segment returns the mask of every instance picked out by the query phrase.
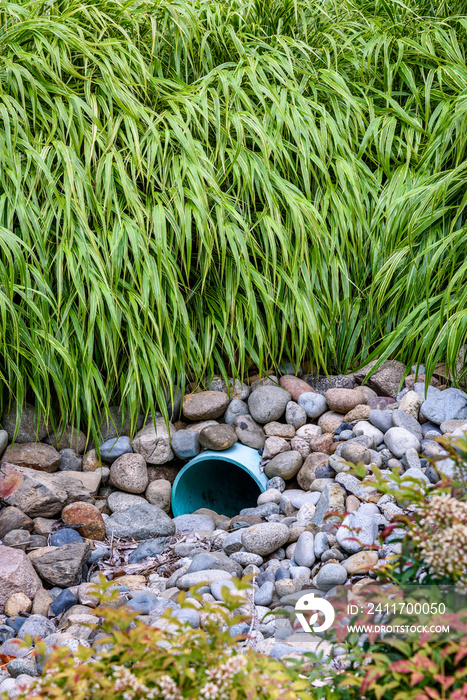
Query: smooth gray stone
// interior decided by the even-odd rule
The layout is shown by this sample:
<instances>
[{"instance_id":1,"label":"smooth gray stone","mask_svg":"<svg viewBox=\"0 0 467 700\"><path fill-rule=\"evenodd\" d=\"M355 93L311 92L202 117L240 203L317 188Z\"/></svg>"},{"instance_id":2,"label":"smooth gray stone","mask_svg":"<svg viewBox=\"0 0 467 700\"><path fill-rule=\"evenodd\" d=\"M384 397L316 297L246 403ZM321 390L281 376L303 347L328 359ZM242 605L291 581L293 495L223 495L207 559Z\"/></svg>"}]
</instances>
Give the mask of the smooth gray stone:
<instances>
[{"instance_id":1,"label":"smooth gray stone","mask_svg":"<svg viewBox=\"0 0 467 700\"><path fill-rule=\"evenodd\" d=\"M183 429L173 433L171 440L171 446L173 451L178 458L183 460L192 458L198 455L201 449L198 432L195 430L187 430Z\"/></svg>"},{"instance_id":2,"label":"smooth gray stone","mask_svg":"<svg viewBox=\"0 0 467 700\"><path fill-rule=\"evenodd\" d=\"M439 425L445 421L452 420L467 419L467 396L465 392L455 388L448 388L427 398L422 405L421 410L422 414L429 420L437 425Z\"/></svg>"},{"instance_id":3,"label":"smooth gray stone","mask_svg":"<svg viewBox=\"0 0 467 700\"><path fill-rule=\"evenodd\" d=\"M372 409L369 414L369 422L384 433L388 430L393 426L392 421L392 412L387 411L379 409Z\"/></svg>"},{"instance_id":4,"label":"smooth gray stone","mask_svg":"<svg viewBox=\"0 0 467 700\"><path fill-rule=\"evenodd\" d=\"M200 616L197 610L188 608L182 608L173 612L173 616L177 619L182 623L187 623L193 628L199 628L200 624Z\"/></svg>"},{"instance_id":5,"label":"smooth gray stone","mask_svg":"<svg viewBox=\"0 0 467 700\"><path fill-rule=\"evenodd\" d=\"M318 587L323 590L327 591L336 586L344 584L347 579L347 571L342 565L330 563L323 566L318 573L316 581Z\"/></svg>"},{"instance_id":6,"label":"smooth gray stone","mask_svg":"<svg viewBox=\"0 0 467 700\"><path fill-rule=\"evenodd\" d=\"M327 533L323 532L318 532L315 537L314 544L314 550L316 558L320 559L323 554L330 548L328 538Z\"/></svg>"},{"instance_id":7,"label":"smooth gray stone","mask_svg":"<svg viewBox=\"0 0 467 700\"><path fill-rule=\"evenodd\" d=\"M164 537L163 537L143 541L129 556L129 563L132 564L136 563L148 557L153 557L161 553L169 544L169 538Z\"/></svg>"},{"instance_id":8,"label":"smooth gray stone","mask_svg":"<svg viewBox=\"0 0 467 700\"><path fill-rule=\"evenodd\" d=\"M310 568L315 562L316 558L314 548L314 534L306 531L301 533L298 539L294 550L293 559L298 565Z\"/></svg>"},{"instance_id":9,"label":"smooth gray stone","mask_svg":"<svg viewBox=\"0 0 467 700\"><path fill-rule=\"evenodd\" d=\"M227 425L233 426L235 419L239 416L244 415L248 415L249 411L248 406L246 402L238 398L234 398L230 403L225 412L224 416L224 420Z\"/></svg>"},{"instance_id":10,"label":"smooth gray stone","mask_svg":"<svg viewBox=\"0 0 467 700\"><path fill-rule=\"evenodd\" d=\"M401 427L406 429L412 432L420 438L422 434L422 429L420 423L408 413L399 409L397 409L392 412L392 422L394 427Z\"/></svg>"},{"instance_id":11,"label":"smooth gray stone","mask_svg":"<svg viewBox=\"0 0 467 700\"><path fill-rule=\"evenodd\" d=\"M129 436L122 436L118 438L114 437L107 440L99 447L100 454L102 459L107 462L112 463L119 457L124 454L133 453L133 450Z\"/></svg>"},{"instance_id":12,"label":"smooth gray stone","mask_svg":"<svg viewBox=\"0 0 467 700\"><path fill-rule=\"evenodd\" d=\"M257 605L268 606L272 603L274 596L274 583L270 581L265 581L261 587L255 592L254 599L254 603Z\"/></svg>"},{"instance_id":13,"label":"smooth gray stone","mask_svg":"<svg viewBox=\"0 0 467 700\"><path fill-rule=\"evenodd\" d=\"M318 418L329 409L323 394L309 392L305 392L299 396L298 403L305 411L309 418Z\"/></svg>"}]
</instances>

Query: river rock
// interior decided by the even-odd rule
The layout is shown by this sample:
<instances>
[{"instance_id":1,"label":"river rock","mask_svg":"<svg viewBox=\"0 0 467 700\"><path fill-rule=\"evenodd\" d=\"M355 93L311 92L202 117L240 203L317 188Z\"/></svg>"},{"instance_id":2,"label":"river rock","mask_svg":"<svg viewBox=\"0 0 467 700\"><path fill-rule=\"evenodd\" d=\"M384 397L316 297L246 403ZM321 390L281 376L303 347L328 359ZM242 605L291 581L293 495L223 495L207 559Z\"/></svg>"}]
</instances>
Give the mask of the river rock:
<instances>
[{"instance_id":1,"label":"river rock","mask_svg":"<svg viewBox=\"0 0 467 700\"><path fill-rule=\"evenodd\" d=\"M286 423L292 426L296 430L306 424L307 418L306 412L299 404L294 401L289 401L287 405L285 415Z\"/></svg>"},{"instance_id":2,"label":"river rock","mask_svg":"<svg viewBox=\"0 0 467 700\"><path fill-rule=\"evenodd\" d=\"M381 445L384 441L384 433L379 429L367 421L358 421L355 425L353 429L354 435L362 434L373 439L376 446Z\"/></svg>"},{"instance_id":3,"label":"river rock","mask_svg":"<svg viewBox=\"0 0 467 700\"><path fill-rule=\"evenodd\" d=\"M399 409L395 409L397 410L392 411L392 422L394 427L399 427L404 428L409 431L415 433L421 440L422 433L422 429L420 423L408 413Z\"/></svg>"},{"instance_id":4,"label":"river rock","mask_svg":"<svg viewBox=\"0 0 467 700\"><path fill-rule=\"evenodd\" d=\"M199 433L195 430L180 429L171 437L171 446L173 451L178 458L183 460L190 459L198 455L201 448L199 438Z\"/></svg>"},{"instance_id":5,"label":"river rock","mask_svg":"<svg viewBox=\"0 0 467 700\"><path fill-rule=\"evenodd\" d=\"M416 391L410 391L404 395L399 403L399 409L408 413L415 419L418 420L419 414L420 409L423 403L423 399Z\"/></svg>"},{"instance_id":6,"label":"river rock","mask_svg":"<svg viewBox=\"0 0 467 700\"><path fill-rule=\"evenodd\" d=\"M111 513L120 512L137 505L145 505L149 502L144 497L119 491L114 491L107 497L107 503Z\"/></svg>"},{"instance_id":7,"label":"river rock","mask_svg":"<svg viewBox=\"0 0 467 700\"><path fill-rule=\"evenodd\" d=\"M206 391L202 392L189 394L184 397L183 404L183 414L188 420L199 421L210 419L216 419L222 416L227 408L230 402L228 395L222 391Z\"/></svg>"},{"instance_id":8,"label":"river rock","mask_svg":"<svg viewBox=\"0 0 467 700\"><path fill-rule=\"evenodd\" d=\"M355 379L353 374L345 375L340 374L336 375L315 375L309 374L304 376L304 380L311 386L313 390L324 395L326 391L332 388L338 388L353 389L356 385Z\"/></svg>"},{"instance_id":9,"label":"river rock","mask_svg":"<svg viewBox=\"0 0 467 700\"><path fill-rule=\"evenodd\" d=\"M112 463L123 454L132 453L133 451L130 438L127 436L122 436L117 438L118 437L111 438L100 445L99 451L102 459L108 463Z\"/></svg>"},{"instance_id":10,"label":"river rock","mask_svg":"<svg viewBox=\"0 0 467 700\"><path fill-rule=\"evenodd\" d=\"M28 555L36 571L43 580L53 586L57 586L64 588L80 584L82 581L82 569L90 553L91 549L89 543L75 543L59 546L61 547L46 547L33 551Z\"/></svg>"},{"instance_id":11,"label":"river rock","mask_svg":"<svg viewBox=\"0 0 467 700\"><path fill-rule=\"evenodd\" d=\"M365 397L360 389L331 388L325 392L326 403L331 410L339 413L346 414L360 404L365 404Z\"/></svg>"},{"instance_id":12,"label":"river rock","mask_svg":"<svg viewBox=\"0 0 467 700\"><path fill-rule=\"evenodd\" d=\"M237 437L240 442L254 449L260 449L264 447L266 437L263 428L257 423L254 420L249 414L235 418L233 426Z\"/></svg>"},{"instance_id":13,"label":"river rock","mask_svg":"<svg viewBox=\"0 0 467 700\"><path fill-rule=\"evenodd\" d=\"M289 528L282 523L270 522L251 526L242 530L241 539L242 544L246 551L263 556L270 554L284 545L288 541L289 535Z\"/></svg>"},{"instance_id":14,"label":"river rock","mask_svg":"<svg viewBox=\"0 0 467 700\"><path fill-rule=\"evenodd\" d=\"M140 454L126 453L117 458L112 465L110 471L110 484L119 489L128 493L139 494L144 492L148 484L148 473L144 457Z\"/></svg>"},{"instance_id":15,"label":"river rock","mask_svg":"<svg viewBox=\"0 0 467 700\"><path fill-rule=\"evenodd\" d=\"M230 426L225 424L210 426L205 428L200 432L199 437L200 444L207 449L222 451L228 449L237 442L237 436L234 429Z\"/></svg>"},{"instance_id":16,"label":"river rock","mask_svg":"<svg viewBox=\"0 0 467 700\"><path fill-rule=\"evenodd\" d=\"M4 461L20 466L50 473L57 471L60 464L60 456L56 449L50 445L38 442L31 442L29 443L16 443L8 447L4 455Z\"/></svg>"},{"instance_id":17,"label":"river rock","mask_svg":"<svg viewBox=\"0 0 467 700\"><path fill-rule=\"evenodd\" d=\"M317 418L327 411L328 407L324 396L317 393L308 392L301 394L298 400L299 405L304 409L309 418Z\"/></svg>"},{"instance_id":18,"label":"river rock","mask_svg":"<svg viewBox=\"0 0 467 700\"><path fill-rule=\"evenodd\" d=\"M349 423L353 423L356 421L365 421L367 420L372 409L366 404L360 404L344 415L344 422Z\"/></svg>"},{"instance_id":19,"label":"river rock","mask_svg":"<svg viewBox=\"0 0 467 700\"><path fill-rule=\"evenodd\" d=\"M177 587L182 590L187 590L191 587L203 584L210 584L216 581L230 580L233 576L227 572L222 570L215 569L213 570L205 570L184 574L176 582Z\"/></svg>"},{"instance_id":20,"label":"river rock","mask_svg":"<svg viewBox=\"0 0 467 700\"><path fill-rule=\"evenodd\" d=\"M277 386L261 386L249 395L248 404L251 416L257 423L264 424L279 420L284 413L287 405L291 398L290 393L282 388Z\"/></svg>"},{"instance_id":21,"label":"river rock","mask_svg":"<svg viewBox=\"0 0 467 700\"><path fill-rule=\"evenodd\" d=\"M209 385L209 389L213 391L221 391L228 394L231 399L236 399L243 400L247 399L250 392L250 390L247 384L243 383L238 379L230 378L228 380L228 388L223 378L215 375Z\"/></svg>"},{"instance_id":22,"label":"river rock","mask_svg":"<svg viewBox=\"0 0 467 700\"><path fill-rule=\"evenodd\" d=\"M282 478L286 481L294 477L301 468L303 460L299 452L293 451L289 451L276 455L265 467L264 472L268 478L272 478L278 476Z\"/></svg>"},{"instance_id":23,"label":"river rock","mask_svg":"<svg viewBox=\"0 0 467 700\"><path fill-rule=\"evenodd\" d=\"M316 471L319 466L328 464L329 460L329 455L317 452L316 452L309 455L303 463L297 475L297 481L299 485L304 491L308 491L316 476Z\"/></svg>"},{"instance_id":24,"label":"river rock","mask_svg":"<svg viewBox=\"0 0 467 700\"><path fill-rule=\"evenodd\" d=\"M315 562L314 541L314 534L305 530L299 537L296 544L293 555L294 560L298 566L303 566L311 568Z\"/></svg>"},{"instance_id":25,"label":"river rock","mask_svg":"<svg viewBox=\"0 0 467 700\"><path fill-rule=\"evenodd\" d=\"M352 555L346 560L342 564L349 576L353 576L357 574L363 574L374 568L378 562L378 553L375 551L370 551L362 551Z\"/></svg>"},{"instance_id":26,"label":"river rock","mask_svg":"<svg viewBox=\"0 0 467 700\"><path fill-rule=\"evenodd\" d=\"M309 393L311 390L310 386L307 383L295 376L289 375L284 375L279 379L279 383L281 387L289 393L293 401L297 402L299 397L304 393Z\"/></svg>"},{"instance_id":27,"label":"river rock","mask_svg":"<svg viewBox=\"0 0 467 700\"><path fill-rule=\"evenodd\" d=\"M171 448L171 436L175 435L176 429L170 422L168 431L163 418L156 418L155 425L152 421L142 428L136 435L133 441L132 445L134 452L140 454L148 464L163 464L175 458ZM208 392L220 396L225 396L220 392Z\"/></svg>"},{"instance_id":28,"label":"river rock","mask_svg":"<svg viewBox=\"0 0 467 700\"><path fill-rule=\"evenodd\" d=\"M371 508L378 508L372 504L363 504L358 511L348 514L344 519L336 534L337 541L341 548L351 554L358 552L365 546L373 545L378 536L378 521L374 518L375 511Z\"/></svg>"},{"instance_id":29,"label":"river rock","mask_svg":"<svg viewBox=\"0 0 467 700\"><path fill-rule=\"evenodd\" d=\"M357 464L361 462L368 465L371 461L371 456L370 452L367 448L360 444L353 441L349 441L342 445L341 455L342 459L343 459L354 464Z\"/></svg>"},{"instance_id":30,"label":"river rock","mask_svg":"<svg viewBox=\"0 0 467 700\"><path fill-rule=\"evenodd\" d=\"M449 388L428 396L427 400L423 402L421 409L421 413L429 420L438 425L446 421L467 419L467 396L465 392L455 388Z\"/></svg>"},{"instance_id":31,"label":"river rock","mask_svg":"<svg viewBox=\"0 0 467 700\"><path fill-rule=\"evenodd\" d=\"M393 453L396 458L401 458L409 448L413 448L418 452L420 452L421 445L419 440L413 433L406 429L401 427L394 427L387 431L384 437L384 441L389 450Z\"/></svg>"},{"instance_id":32,"label":"river rock","mask_svg":"<svg viewBox=\"0 0 467 700\"><path fill-rule=\"evenodd\" d=\"M9 441L13 441L16 425L16 418L17 410L19 410L20 419L18 431L16 437L16 443L30 443L43 440L51 430L51 426L45 422L42 416L38 422L34 407L28 404L24 405L22 408L18 409L17 404L13 402L10 409L4 412L2 418L2 425L8 434Z\"/></svg>"},{"instance_id":33,"label":"river rock","mask_svg":"<svg viewBox=\"0 0 467 700\"><path fill-rule=\"evenodd\" d=\"M388 360L383 362L380 366L365 383L371 388L380 396L386 396L396 398L406 370L406 366L401 362L394 360ZM355 379L359 383L363 382L371 369L373 368L377 361L375 359L360 370L354 372Z\"/></svg>"},{"instance_id":34,"label":"river rock","mask_svg":"<svg viewBox=\"0 0 467 700\"><path fill-rule=\"evenodd\" d=\"M280 454L281 453L291 451L291 443L283 438L277 437L270 437L266 439L264 448L263 453L263 459L271 459Z\"/></svg>"},{"instance_id":35,"label":"river rock","mask_svg":"<svg viewBox=\"0 0 467 700\"><path fill-rule=\"evenodd\" d=\"M346 493L336 482L330 482L325 484L318 502L316 508L315 514L311 522L324 531L330 531L334 532L335 528L343 521L339 514L345 513L345 499Z\"/></svg>"},{"instance_id":36,"label":"river rock","mask_svg":"<svg viewBox=\"0 0 467 700\"><path fill-rule=\"evenodd\" d=\"M157 506L168 513L171 505L171 491L172 487L170 481L163 479L158 479L149 483L149 484L144 495L149 503Z\"/></svg>"},{"instance_id":37,"label":"river rock","mask_svg":"<svg viewBox=\"0 0 467 700\"><path fill-rule=\"evenodd\" d=\"M154 557L158 555L166 549L169 543L169 539L166 537L161 537L150 540L146 540L139 545L129 556L129 563L134 564L148 557Z\"/></svg>"},{"instance_id":38,"label":"river rock","mask_svg":"<svg viewBox=\"0 0 467 700\"><path fill-rule=\"evenodd\" d=\"M167 536L175 534L175 524L165 512L156 506L149 504L141 504L129 508L123 511L115 512L106 520L106 532L108 536L112 536L126 538L133 538L139 541L147 539L151 539L163 536Z\"/></svg>"},{"instance_id":39,"label":"river rock","mask_svg":"<svg viewBox=\"0 0 467 700\"><path fill-rule=\"evenodd\" d=\"M17 593L24 593L29 599L33 599L37 592L42 588L42 584L26 554L21 550L0 545L0 609L4 606L7 600L13 595Z\"/></svg>"},{"instance_id":40,"label":"river rock","mask_svg":"<svg viewBox=\"0 0 467 700\"><path fill-rule=\"evenodd\" d=\"M392 413L393 412L379 409L372 409L369 414L369 422L383 433L387 432L393 426L392 419Z\"/></svg>"},{"instance_id":41,"label":"river rock","mask_svg":"<svg viewBox=\"0 0 467 700\"><path fill-rule=\"evenodd\" d=\"M104 521L100 512L96 506L90 503L82 502L78 501L67 506L62 510L61 518L66 525L73 525L82 524L77 530L81 536L88 539L97 540L103 540L105 536L105 526Z\"/></svg>"},{"instance_id":42,"label":"river rock","mask_svg":"<svg viewBox=\"0 0 467 700\"><path fill-rule=\"evenodd\" d=\"M327 591L336 586L344 584L347 579L347 571L341 564L327 563L318 572L316 583L317 587L321 590Z\"/></svg>"},{"instance_id":43,"label":"river rock","mask_svg":"<svg viewBox=\"0 0 467 700\"><path fill-rule=\"evenodd\" d=\"M240 416L249 414L248 406L246 402L237 398L231 400L225 412L224 416L224 420L227 425L233 426L235 419Z\"/></svg>"},{"instance_id":44,"label":"river rock","mask_svg":"<svg viewBox=\"0 0 467 700\"><path fill-rule=\"evenodd\" d=\"M178 516L173 519L173 523L177 532L186 532L207 531L212 532L217 528L212 517L206 514L186 514Z\"/></svg>"}]
</instances>

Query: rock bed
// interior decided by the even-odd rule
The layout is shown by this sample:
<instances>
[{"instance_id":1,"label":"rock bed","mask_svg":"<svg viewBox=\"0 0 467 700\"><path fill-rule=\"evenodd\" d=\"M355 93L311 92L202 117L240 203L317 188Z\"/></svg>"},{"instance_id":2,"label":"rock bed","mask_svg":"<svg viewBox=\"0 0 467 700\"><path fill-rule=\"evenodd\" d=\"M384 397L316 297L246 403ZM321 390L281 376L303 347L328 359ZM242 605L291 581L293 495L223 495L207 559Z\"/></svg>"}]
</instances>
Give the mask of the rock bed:
<instances>
[{"instance_id":1,"label":"rock bed","mask_svg":"<svg viewBox=\"0 0 467 700\"><path fill-rule=\"evenodd\" d=\"M222 600L222 586L232 587L232 578L253 573L255 581L243 607L251 622L231 629L233 634L247 632L256 648L277 658L315 649L318 640L298 630L287 618L272 620L264 615L279 606L292 612L295 601L309 588L331 595L335 586L374 578L376 568L399 549L397 542L378 547L378 534L402 508L391 495L381 495L373 485L372 466L377 466L386 477L398 466L405 476L436 484L442 475L453 476L454 463L447 457L433 465L420 456L445 456L435 438L442 434L460 435L467 426L467 394L433 380L425 393L424 376L407 375L403 391L398 391L407 368L399 361L385 362L364 386L360 385L368 370L345 376L318 377L287 374L256 379L248 385L230 381L230 398L223 381L215 377L207 391L188 394L174 405L170 434L162 418L142 426L131 441L124 426L118 431L107 425L99 459L95 448L85 452L85 436L69 427L58 437L42 422L36 430L32 408L24 408L15 444L10 444L15 430L15 408L2 417L0 484L0 540L0 653L9 660L0 667L0 689L13 697L20 686L42 671L43 659L35 659L17 643L27 635L44 639L49 650L55 643L75 650L79 644L94 645L100 633L85 623L98 622L91 588L102 573L116 584L119 605L130 605L147 624L157 625L168 606L179 619L197 628L202 622L202 611L182 609L176 602L178 593L200 583L204 601ZM260 452L268 486L255 507L243 509L233 518L205 509L194 514L171 517L171 484L179 466L205 448L222 451L238 441ZM367 465L367 474L362 480L348 473L350 463ZM114 411L116 425L121 417Z\"/></svg>"}]
</instances>

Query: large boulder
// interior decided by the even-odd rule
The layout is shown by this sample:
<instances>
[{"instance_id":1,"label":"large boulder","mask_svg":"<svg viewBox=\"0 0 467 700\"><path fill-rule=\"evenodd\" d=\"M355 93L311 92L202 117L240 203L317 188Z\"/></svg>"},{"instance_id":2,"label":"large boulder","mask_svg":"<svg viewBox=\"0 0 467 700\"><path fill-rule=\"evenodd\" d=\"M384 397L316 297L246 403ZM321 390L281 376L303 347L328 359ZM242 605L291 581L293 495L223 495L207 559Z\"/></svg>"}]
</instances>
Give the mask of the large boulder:
<instances>
[{"instance_id":1,"label":"large boulder","mask_svg":"<svg viewBox=\"0 0 467 700\"><path fill-rule=\"evenodd\" d=\"M33 599L37 592L42 588L42 584L29 559L22 550L0 545L0 608L2 608L10 597L16 593L24 593L29 599Z\"/></svg>"},{"instance_id":2,"label":"large boulder","mask_svg":"<svg viewBox=\"0 0 467 700\"><path fill-rule=\"evenodd\" d=\"M446 421L467 419L467 394L459 389L453 388L449 388L442 391L433 391L423 403L421 409L423 416L437 425Z\"/></svg>"},{"instance_id":3,"label":"large boulder","mask_svg":"<svg viewBox=\"0 0 467 700\"><path fill-rule=\"evenodd\" d=\"M170 422L168 428L163 418L157 418L155 424L150 422L136 434L132 444L133 451L143 456L147 463L152 464L162 464L174 459L174 454L171 448L170 436L176 432L176 428ZM222 392L214 392L216 395L223 396Z\"/></svg>"}]
</instances>

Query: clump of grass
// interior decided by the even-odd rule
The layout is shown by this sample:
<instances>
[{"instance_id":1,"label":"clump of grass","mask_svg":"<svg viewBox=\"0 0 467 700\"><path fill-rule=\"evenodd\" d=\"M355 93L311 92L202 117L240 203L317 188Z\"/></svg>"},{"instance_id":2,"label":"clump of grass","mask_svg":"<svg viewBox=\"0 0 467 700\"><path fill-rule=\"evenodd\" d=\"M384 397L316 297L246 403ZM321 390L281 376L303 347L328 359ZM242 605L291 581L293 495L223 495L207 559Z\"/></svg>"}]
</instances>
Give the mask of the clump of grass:
<instances>
[{"instance_id":1,"label":"clump of grass","mask_svg":"<svg viewBox=\"0 0 467 700\"><path fill-rule=\"evenodd\" d=\"M164 409L169 388L214 371L244 375L250 361L261 369L279 366L281 359L310 360L320 369L346 371L354 365L378 356L424 361L429 375L441 359L452 368L467 335L466 140L466 3L386 0L333 2L234 0L91 0L0 2L0 372L4 389L1 400L30 398L47 415L55 405L61 418L97 430L100 414L116 403L135 419L139 409Z\"/></svg>"}]
</instances>

